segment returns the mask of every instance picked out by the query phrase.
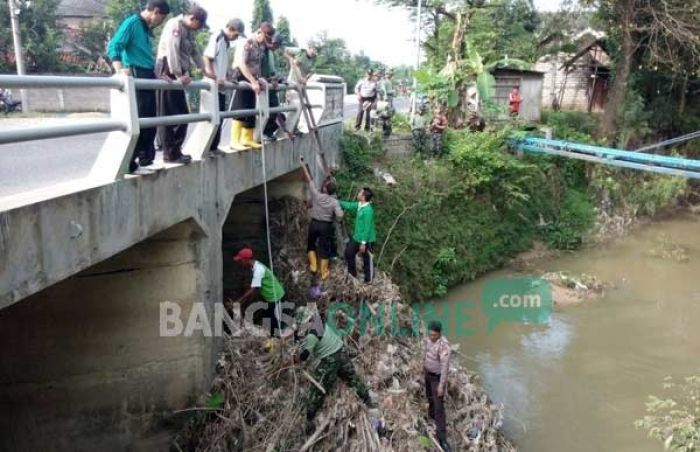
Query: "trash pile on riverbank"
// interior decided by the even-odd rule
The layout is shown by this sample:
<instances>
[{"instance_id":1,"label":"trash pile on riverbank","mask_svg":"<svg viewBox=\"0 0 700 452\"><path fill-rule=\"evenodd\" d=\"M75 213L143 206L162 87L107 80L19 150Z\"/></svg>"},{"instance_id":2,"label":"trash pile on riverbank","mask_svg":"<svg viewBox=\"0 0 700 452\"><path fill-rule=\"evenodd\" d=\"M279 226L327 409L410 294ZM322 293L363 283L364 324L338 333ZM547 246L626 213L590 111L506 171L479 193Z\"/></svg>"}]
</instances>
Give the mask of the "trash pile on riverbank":
<instances>
[{"instance_id":1,"label":"trash pile on riverbank","mask_svg":"<svg viewBox=\"0 0 700 452\"><path fill-rule=\"evenodd\" d=\"M388 333L393 326L410 327L412 323L411 309L401 302L399 289L380 271L372 285L366 285L348 276L344 266L338 262L334 267L324 295L318 301L319 309L325 309L335 300L357 309L363 300L377 313L384 305L384 316L378 314L379 323L371 323L368 334L358 335L357 330L345 338L346 348L360 377L367 383L379 409L370 410L340 381L327 397L323 407L316 417L316 431L310 438L305 435L304 401L312 384L312 370L293 363L291 339L269 343L264 333L257 327L246 325L241 336L226 339L207 408L199 412L199 419L190 423L176 441L181 450L206 451L388 451L416 451L439 450L432 426L426 421L427 407L422 380L422 346L419 337L372 334L381 324ZM500 430L503 418L502 407L494 404L477 382L477 377L462 368L454 352L446 401L449 440L454 451L515 451ZM306 209L300 201L286 200L273 208L273 248L275 252L275 272L281 276L290 300L307 302L309 282L305 270Z\"/></svg>"},{"instance_id":2,"label":"trash pile on riverbank","mask_svg":"<svg viewBox=\"0 0 700 452\"><path fill-rule=\"evenodd\" d=\"M603 297L606 289L611 288L611 285L600 280L595 276L586 274L574 275L567 272L551 272L543 275L542 278L550 283L552 290L552 298L555 305L565 306L578 303L589 300Z\"/></svg>"}]
</instances>

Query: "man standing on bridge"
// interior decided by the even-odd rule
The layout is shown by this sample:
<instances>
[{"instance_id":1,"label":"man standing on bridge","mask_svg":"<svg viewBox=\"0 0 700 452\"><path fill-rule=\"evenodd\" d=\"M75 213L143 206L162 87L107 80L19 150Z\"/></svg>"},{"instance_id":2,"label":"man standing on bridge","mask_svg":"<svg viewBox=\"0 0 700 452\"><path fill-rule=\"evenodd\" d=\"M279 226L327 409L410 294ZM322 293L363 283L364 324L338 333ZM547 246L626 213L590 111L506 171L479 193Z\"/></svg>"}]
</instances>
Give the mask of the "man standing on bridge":
<instances>
[{"instance_id":1,"label":"man standing on bridge","mask_svg":"<svg viewBox=\"0 0 700 452\"><path fill-rule=\"evenodd\" d=\"M151 44L152 30L160 25L170 12L170 8L166 0L149 0L144 10L127 18L121 23L108 45L107 52L115 72L143 79L155 79L155 60ZM153 173L147 167L153 164L155 157L154 141L156 132L156 128L143 128L140 132L129 166L129 173L143 175ZM138 114L139 118L156 117L156 95L154 90L136 90L136 97Z\"/></svg>"},{"instance_id":2,"label":"man standing on bridge","mask_svg":"<svg viewBox=\"0 0 700 452\"><path fill-rule=\"evenodd\" d=\"M202 58L194 39L195 32L206 25L207 13L202 7L195 5L185 14L171 19L165 24L158 47L156 72L159 77L170 82L179 81L185 87L191 83L189 72L193 65L199 68L208 78L215 78L215 74L210 74L204 67ZM163 126L158 129L165 162L188 164L192 161L191 156L182 154L181 149L187 135L188 124L180 124L171 126ZM160 116L170 116L188 114L189 108L184 90L160 90L158 107Z\"/></svg>"},{"instance_id":3,"label":"man standing on bridge","mask_svg":"<svg viewBox=\"0 0 700 452\"><path fill-rule=\"evenodd\" d=\"M262 22L253 37L237 45L233 67L233 77L236 82L247 82L252 86L252 91L248 89L237 89L234 94L232 105L234 110L252 110L256 108L256 96L265 88L266 83L262 76L262 63L263 55L272 39L275 33L274 27L267 22ZM255 133L256 115L233 119L231 129L231 149L239 151L250 149L261 149L261 144L255 141Z\"/></svg>"},{"instance_id":4,"label":"man standing on bridge","mask_svg":"<svg viewBox=\"0 0 700 452\"><path fill-rule=\"evenodd\" d=\"M218 99L219 111L226 111L226 92L223 88L224 84L228 78L228 71L230 66L229 57L229 50L231 43L240 37L245 38L245 25L240 19L235 18L230 20L224 28L218 34L212 34L204 53L204 62L208 72L212 75L214 75L219 87ZM221 135L222 123L220 123L210 147L211 153L220 153L219 147Z\"/></svg>"},{"instance_id":5,"label":"man standing on bridge","mask_svg":"<svg viewBox=\"0 0 700 452\"><path fill-rule=\"evenodd\" d=\"M301 109L301 103L303 97L301 91L305 86L314 73L314 65L317 55L317 50L313 47L304 48L296 47L288 47L284 49L283 55L289 61L290 71L288 77L288 81L291 85L295 85L297 90L287 90L287 102L291 105L298 105ZM297 123L292 125L290 132L308 133L309 131L306 120L301 120L303 114L297 116Z\"/></svg>"}]
</instances>

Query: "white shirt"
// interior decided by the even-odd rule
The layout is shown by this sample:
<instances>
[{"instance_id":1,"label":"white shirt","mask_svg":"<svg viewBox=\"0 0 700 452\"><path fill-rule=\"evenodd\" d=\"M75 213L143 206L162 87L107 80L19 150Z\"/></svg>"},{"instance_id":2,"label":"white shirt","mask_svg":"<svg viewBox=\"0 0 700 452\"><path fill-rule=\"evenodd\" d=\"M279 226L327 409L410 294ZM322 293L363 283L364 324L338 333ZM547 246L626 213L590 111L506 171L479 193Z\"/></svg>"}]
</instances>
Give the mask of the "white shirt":
<instances>
[{"instance_id":1,"label":"white shirt","mask_svg":"<svg viewBox=\"0 0 700 452\"><path fill-rule=\"evenodd\" d=\"M261 288L262 284L262 281L266 271L264 265L259 262L260 261L255 261L253 268L253 278L251 284L251 288Z\"/></svg>"},{"instance_id":2,"label":"white shirt","mask_svg":"<svg viewBox=\"0 0 700 452\"><path fill-rule=\"evenodd\" d=\"M213 64L216 75L218 79L226 79L229 66L229 54L228 52L230 44L226 39L222 30L219 33L211 34L208 44L204 52L204 56L209 59L213 60Z\"/></svg>"}]
</instances>

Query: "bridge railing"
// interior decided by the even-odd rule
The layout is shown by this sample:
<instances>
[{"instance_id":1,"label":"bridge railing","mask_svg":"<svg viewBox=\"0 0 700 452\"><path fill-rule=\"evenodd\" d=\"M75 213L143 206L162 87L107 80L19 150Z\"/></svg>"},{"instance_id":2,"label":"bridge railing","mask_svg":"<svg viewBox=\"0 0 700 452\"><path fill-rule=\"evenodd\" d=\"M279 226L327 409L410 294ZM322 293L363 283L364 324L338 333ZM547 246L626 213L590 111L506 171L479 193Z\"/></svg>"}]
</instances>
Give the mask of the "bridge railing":
<instances>
[{"instance_id":1,"label":"bridge railing","mask_svg":"<svg viewBox=\"0 0 700 452\"><path fill-rule=\"evenodd\" d=\"M148 79L137 79L120 74L108 78L80 77L0 75L0 88L37 89L55 88L66 89L103 88L110 90L110 118L102 120L76 121L76 124L34 127L0 131L0 144L7 144L108 132L107 137L87 178L91 184L111 183L127 176L129 163L141 129L180 124L195 124L183 147L183 152L192 156L194 162L205 158L218 126L225 119L239 118L253 115L257 116L256 132L259 137L270 115L278 113L289 113L288 123L295 124L299 118L303 120L300 102L293 104L282 102L279 107L269 108L269 95L274 91L270 85L258 95L255 109L226 111L219 111L219 93L253 89L248 83L226 83L222 86L209 79L194 81L186 86L178 82ZM200 111L181 115L138 118L136 93L138 89L200 91ZM315 76L307 85L310 109L319 127L342 121L342 109L345 84L341 78L332 76ZM296 90L296 86L280 84L275 91Z\"/></svg>"}]
</instances>

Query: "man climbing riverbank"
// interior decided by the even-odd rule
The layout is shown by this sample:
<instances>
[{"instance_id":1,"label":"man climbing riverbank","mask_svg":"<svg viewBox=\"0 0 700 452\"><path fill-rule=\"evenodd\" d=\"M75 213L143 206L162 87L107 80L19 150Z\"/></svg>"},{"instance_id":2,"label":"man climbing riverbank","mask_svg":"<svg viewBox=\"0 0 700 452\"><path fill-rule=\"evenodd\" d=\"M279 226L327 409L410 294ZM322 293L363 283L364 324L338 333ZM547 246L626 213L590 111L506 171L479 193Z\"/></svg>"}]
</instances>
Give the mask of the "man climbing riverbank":
<instances>
[{"instance_id":1,"label":"man climbing riverbank","mask_svg":"<svg viewBox=\"0 0 700 452\"><path fill-rule=\"evenodd\" d=\"M447 380L449 369L450 347L448 341L442 334L442 324L436 320L429 323L428 336L425 340L424 374L426 394L429 402L429 418L435 421L438 440L442 449L446 452L451 450L447 442L446 418L444 406L444 398L447 388Z\"/></svg>"},{"instance_id":2,"label":"man climbing riverbank","mask_svg":"<svg viewBox=\"0 0 700 452\"><path fill-rule=\"evenodd\" d=\"M267 305L267 308L264 315L265 320L269 319L270 323L270 336L275 336L276 330L279 335L283 327L282 316L283 310L282 305L285 294L285 290L277 278L269 268L260 262L254 259L254 252L249 248L242 248L233 259L244 267L252 270L253 274L250 286L247 290L234 304L242 305L245 301L255 301L258 294Z\"/></svg>"},{"instance_id":3,"label":"man climbing riverbank","mask_svg":"<svg viewBox=\"0 0 700 452\"><path fill-rule=\"evenodd\" d=\"M330 260L333 244L334 222L342 219L344 214L339 202L335 196L336 190L335 182L329 180L324 186L324 192L320 192L316 187L302 156L300 162L306 179L309 185L311 206L311 222L308 229L307 248L310 272L316 277L320 273L321 282L327 280L330 275Z\"/></svg>"},{"instance_id":4,"label":"man climbing riverbank","mask_svg":"<svg viewBox=\"0 0 700 452\"><path fill-rule=\"evenodd\" d=\"M370 188L366 187L358 191L357 201L339 201L343 210L355 212L356 216L354 232L347 245L345 251L345 257L349 272L352 276L357 277L356 258L358 253L362 256L364 271L364 281L371 284L374 274L372 254L374 244L376 241L376 233L374 209L371 203L373 194Z\"/></svg>"}]
</instances>

